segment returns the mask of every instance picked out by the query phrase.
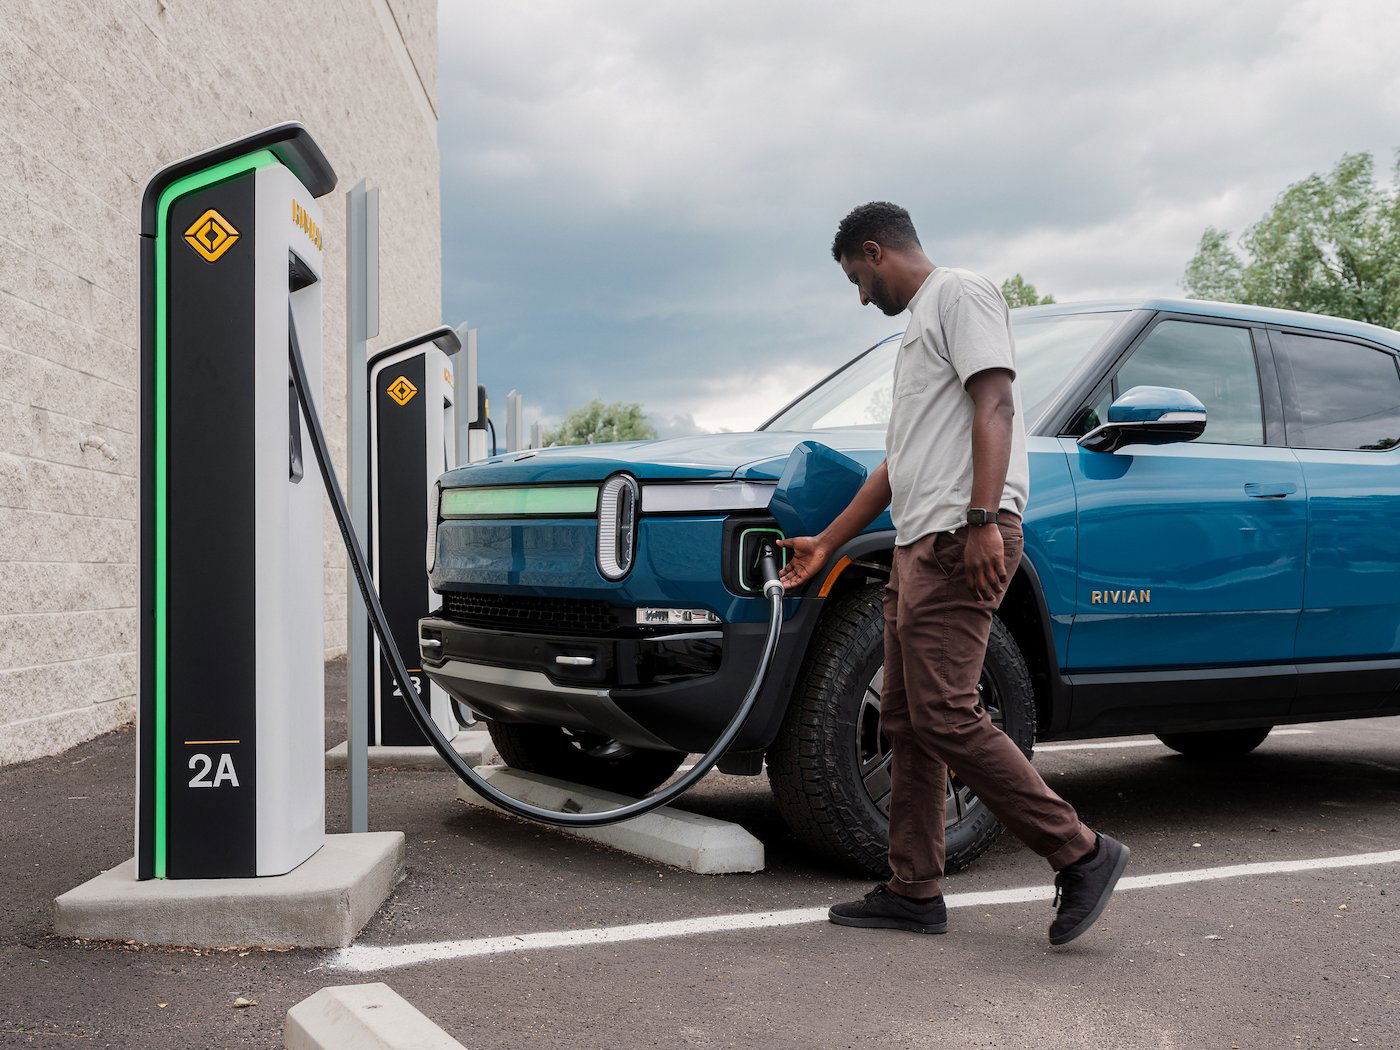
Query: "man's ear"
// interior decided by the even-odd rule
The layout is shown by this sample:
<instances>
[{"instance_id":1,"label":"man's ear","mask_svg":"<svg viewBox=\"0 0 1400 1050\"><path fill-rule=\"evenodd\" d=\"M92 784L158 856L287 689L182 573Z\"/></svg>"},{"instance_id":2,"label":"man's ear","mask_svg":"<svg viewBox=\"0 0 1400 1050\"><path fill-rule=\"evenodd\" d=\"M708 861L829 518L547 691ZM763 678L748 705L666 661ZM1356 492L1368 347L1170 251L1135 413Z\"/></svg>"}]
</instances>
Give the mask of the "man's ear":
<instances>
[{"instance_id":1,"label":"man's ear","mask_svg":"<svg viewBox=\"0 0 1400 1050\"><path fill-rule=\"evenodd\" d=\"M883 250L881 245L872 240L868 240L862 243L862 251L865 258L874 266L878 266L881 262L883 258Z\"/></svg>"}]
</instances>

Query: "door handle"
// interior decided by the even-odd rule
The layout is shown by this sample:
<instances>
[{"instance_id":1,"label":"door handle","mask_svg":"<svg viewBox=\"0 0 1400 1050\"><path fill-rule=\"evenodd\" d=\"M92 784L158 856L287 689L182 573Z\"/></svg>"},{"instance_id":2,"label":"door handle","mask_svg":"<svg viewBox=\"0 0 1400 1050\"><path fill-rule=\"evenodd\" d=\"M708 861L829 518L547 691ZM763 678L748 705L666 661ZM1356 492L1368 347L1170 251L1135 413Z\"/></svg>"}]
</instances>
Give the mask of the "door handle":
<instances>
[{"instance_id":1,"label":"door handle","mask_svg":"<svg viewBox=\"0 0 1400 1050\"><path fill-rule=\"evenodd\" d=\"M1244 490L1247 496L1257 498L1283 498L1297 492L1297 484L1292 482L1272 482L1268 483L1251 482L1244 484Z\"/></svg>"}]
</instances>

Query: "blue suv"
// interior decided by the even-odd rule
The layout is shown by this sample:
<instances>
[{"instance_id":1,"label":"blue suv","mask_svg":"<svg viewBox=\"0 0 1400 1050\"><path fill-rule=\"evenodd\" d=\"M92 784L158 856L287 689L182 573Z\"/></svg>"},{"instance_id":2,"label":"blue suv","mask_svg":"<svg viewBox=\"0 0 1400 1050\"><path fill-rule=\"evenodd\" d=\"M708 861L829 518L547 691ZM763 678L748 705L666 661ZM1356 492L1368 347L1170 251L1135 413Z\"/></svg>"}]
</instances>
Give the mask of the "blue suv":
<instances>
[{"instance_id":1,"label":"blue suv","mask_svg":"<svg viewBox=\"0 0 1400 1050\"><path fill-rule=\"evenodd\" d=\"M1024 559L995 621L980 685L983 705L1028 755L1038 741L1149 732L1186 756L1226 760L1247 754L1281 723L1400 713L1400 333L1337 318L1202 301L1153 299L1035 307L1013 311L1031 471ZM780 529L768 507L797 445L818 442L870 469L882 461L898 335L878 343L793 401L755 432L508 453L442 476L429 551L431 585L442 607L420 623L422 670L486 723L505 762L521 768L639 795L668 780L688 753L705 751L737 709L765 638L767 607L752 569L754 547ZM879 725L882 667L881 597L895 536L886 513L787 601L781 644L762 696L720 769L769 776L780 811L800 838L871 873L884 871L890 754ZM948 864L960 868L989 847L1001 828L953 771L947 787Z\"/></svg>"}]
</instances>

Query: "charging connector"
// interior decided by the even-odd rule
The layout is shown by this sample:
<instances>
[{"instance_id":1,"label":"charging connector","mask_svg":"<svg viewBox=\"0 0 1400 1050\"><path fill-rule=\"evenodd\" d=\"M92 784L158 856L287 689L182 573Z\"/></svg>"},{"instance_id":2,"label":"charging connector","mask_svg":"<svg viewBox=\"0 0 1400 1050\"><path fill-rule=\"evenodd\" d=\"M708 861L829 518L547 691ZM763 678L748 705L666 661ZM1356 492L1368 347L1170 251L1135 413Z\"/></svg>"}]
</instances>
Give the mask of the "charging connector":
<instances>
[{"instance_id":1,"label":"charging connector","mask_svg":"<svg viewBox=\"0 0 1400 1050\"><path fill-rule=\"evenodd\" d=\"M755 564L753 568L757 570L763 582L763 594L772 598L774 592L780 600L784 589L780 581L779 556L779 549L773 541L765 538L759 542L754 558Z\"/></svg>"}]
</instances>

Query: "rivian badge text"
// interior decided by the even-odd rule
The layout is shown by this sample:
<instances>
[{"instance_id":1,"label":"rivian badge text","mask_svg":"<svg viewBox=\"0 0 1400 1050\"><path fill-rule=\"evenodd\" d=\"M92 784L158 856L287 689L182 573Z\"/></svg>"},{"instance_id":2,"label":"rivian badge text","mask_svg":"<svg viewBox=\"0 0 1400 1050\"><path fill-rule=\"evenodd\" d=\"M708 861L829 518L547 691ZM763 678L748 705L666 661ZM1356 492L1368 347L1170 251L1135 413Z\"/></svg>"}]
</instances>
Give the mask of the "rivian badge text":
<instances>
[{"instance_id":1,"label":"rivian badge text","mask_svg":"<svg viewBox=\"0 0 1400 1050\"><path fill-rule=\"evenodd\" d=\"M1151 601L1151 589L1141 589L1139 590L1094 590L1090 592L1090 605L1109 604L1124 604L1147 603Z\"/></svg>"}]
</instances>

